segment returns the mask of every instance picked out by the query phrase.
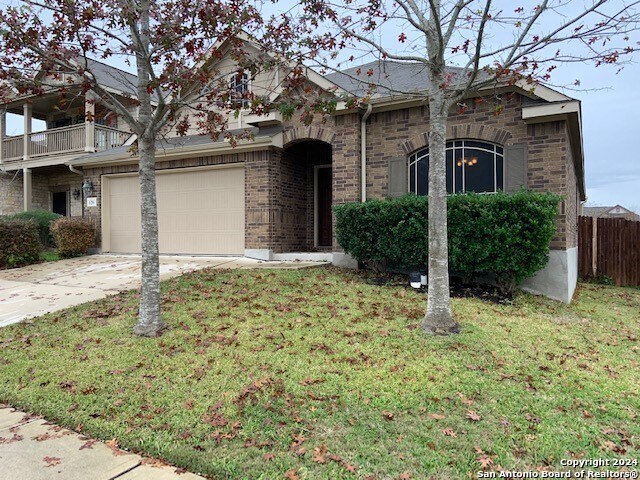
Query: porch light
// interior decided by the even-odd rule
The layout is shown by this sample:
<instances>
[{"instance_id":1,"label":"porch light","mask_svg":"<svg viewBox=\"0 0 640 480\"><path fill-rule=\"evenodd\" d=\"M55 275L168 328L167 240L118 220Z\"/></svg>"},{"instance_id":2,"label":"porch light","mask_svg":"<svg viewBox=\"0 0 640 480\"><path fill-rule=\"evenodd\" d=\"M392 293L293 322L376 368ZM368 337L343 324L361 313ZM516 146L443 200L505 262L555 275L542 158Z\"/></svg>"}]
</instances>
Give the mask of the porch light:
<instances>
[{"instance_id":1,"label":"porch light","mask_svg":"<svg viewBox=\"0 0 640 480\"><path fill-rule=\"evenodd\" d=\"M81 194L81 190L79 189L74 189L73 192L73 197L76 201L77 200L80 198Z\"/></svg>"},{"instance_id":2,"label":"porch light","mask_svg":"<svg viewBox=\"0 0 640 480\"><path fill-rule=\"evenodd\" d=\"M422 285L421 280L421 273L419 272L411 272L409 275L409 279L411 287L415 289L420 289Z\"/></svg>"},{"instance_id":3,"label":"porch light","mask_svg":"<svg viewBox=\"0 0 640 480\"><path fill-rule=\"evenodd\" d=\"M82 191L84 192L85 196L86 197L94 193L94 186L91 180L85 179L82 186Z\"/></svg>"}]
</instances>

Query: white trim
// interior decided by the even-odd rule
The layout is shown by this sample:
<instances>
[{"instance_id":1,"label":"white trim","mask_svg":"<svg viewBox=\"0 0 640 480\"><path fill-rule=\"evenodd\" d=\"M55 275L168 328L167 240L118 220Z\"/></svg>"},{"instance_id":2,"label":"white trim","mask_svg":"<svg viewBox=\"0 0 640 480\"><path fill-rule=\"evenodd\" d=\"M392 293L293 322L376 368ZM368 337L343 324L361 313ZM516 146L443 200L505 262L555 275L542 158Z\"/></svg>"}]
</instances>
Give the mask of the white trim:
<instances>
[{"instance_id":1,"label":"white trim","mask_svg":"<svg viewBox=\"0 0 640 480\"><path fill-rule=\"evenodd\" d=\"M193 157L194 156L203 156L207 154L216 155L230 152L234 153L241 152L260 151L272 146L280 148L283 148L283 134L279 133L271 137L259 137L251 141L241 141L237 146L233 147L227 142L219 142L192 146L178 147L165 150L158 148L155 153L156 161L163 160L170 160ZM88 158L80 159L76 161L70 161L76 166L100 166L116 164L129 164L138 162L138 156L132 156L128 152L111 155L106 155L96 159Z\"/></svg>"},{"instance_id":2,"label":"white trim","mask_svg":"<svg viewBox=\"0 0 640 480\"><path fill-rule=\"evenodd\" d=\"M560 115L576 114L580 114L580 101L566 101L540 105L528 106L524 106L522 109L522 119L527 123L537 123L549 121L551 116L552 117Z\"/></svg>"},{"instance_id":3,"label":"white trim","mask_svg":"<svg viewBox=\"0 0 640 480\"><path fill-rule=\"evenodd\" d=\"M314 165L314 190L313 194L314 198L313 212L314 244L314 248L319 248L318 240L319 242L319 213L318 209L319 205L318 198L318 170L322 168L330 168L333 172L332 163L330 164ZM323 247L332 247L332 245L323 245ZM333 184L332 189L333 191Z\"/></svg>"}]
</instances>

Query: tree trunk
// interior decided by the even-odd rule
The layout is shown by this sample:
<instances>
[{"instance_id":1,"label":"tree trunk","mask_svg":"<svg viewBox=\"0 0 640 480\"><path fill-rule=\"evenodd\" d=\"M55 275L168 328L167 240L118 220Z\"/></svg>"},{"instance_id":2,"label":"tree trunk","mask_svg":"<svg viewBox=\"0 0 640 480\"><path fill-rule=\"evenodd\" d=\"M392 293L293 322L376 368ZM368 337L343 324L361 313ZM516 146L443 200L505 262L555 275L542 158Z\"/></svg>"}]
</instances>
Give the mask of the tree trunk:
<instances>
[{"instance_id":1,"label":"tree trunk","mask_svg":"<svg viewBox=\"0 0 640 480\"><path fill-rule=\"evenodd\" d=\"M428 300L427 312L421 328L427 333L444 335L460 332L459 325L453 319L451 311L449 285L448 260L447 207L446 174L446 129L448 114L448 103L444 95L440 90L430 95L429 102L430 121L429 148L429 201L428 205L429 227Z\"/></svg>"},{"instance_id":2,"label":"tree trunk","mask_svg":"<svg viewBox=\"0 0 640 480\"><path fill-rule=\"evenodd\" d=\"M141 250L142 254L141 295L138 323L134 327L134 333L141 336L158 337L167 326L161 319L160 306L159 257L158 226L155 168L155 147L156 137L149 82L152 75L150 58L150 33L149 0L140 0L136 7L136 12L139 16L138 22L133 22L129 25L133 42L133 48L136 58L136 66L138 75L137 96L139 103L137 124L134 130L138 137L140 195L141 201Z\"/></svg>"},{"instance_id":3,"label":"tree trunk","mask_svg":"<svg viewBox=\"0 0 640 480\"><path fill-rule=\"evenodd\" d=\"M141 298L139 312L139 320L133 331L138 335L150 337L158 336L167 325L161 320L160 309L159 254L157 202L156 195L155 162L155 139L151 136L145 136L139 140L139 170L141 201L142 272L141 281Z\"/></svg>"}]
</instances>

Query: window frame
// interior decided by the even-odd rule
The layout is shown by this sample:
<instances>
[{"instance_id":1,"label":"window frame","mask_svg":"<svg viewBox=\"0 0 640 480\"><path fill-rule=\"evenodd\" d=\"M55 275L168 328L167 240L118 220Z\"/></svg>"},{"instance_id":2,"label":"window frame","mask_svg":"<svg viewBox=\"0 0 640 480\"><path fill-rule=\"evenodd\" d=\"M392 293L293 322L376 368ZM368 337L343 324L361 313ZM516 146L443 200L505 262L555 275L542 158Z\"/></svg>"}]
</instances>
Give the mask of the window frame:
<instances>
[{"instance_id":1,"label":"window frame","mask_svg":"<svg viewBox=\"0 0 640 480\"><path fill-rule=\"evenodd\" d=\"M241 72L237 71L229 75L229 83L230 97L229 104L234 108L238 108L245 109L249 108L251 101L249 98L245 98L245 93L247 97L251 95L251 79L249 74L246 70ZM238 88L243 86L245 87L245 92L242 91L238 97ZM240 83L237 81L241 77Z\"/></svg>"},{"instance_id":2,"label":"window frame","mask_svg":"<svg viewBox=\"0 0 640 480\"><path fill-rule=\"evenodd\" d=\"M462 163L461 167L462 187L460 191L456 191L456 151L462 151L461 158L466 158L465 149L471 149L488 153L493 155L493 181L494 191L474 192L481 194L494 194L504 190L505 174L505 155L504 146L499 144L478 139L466 138L468 139L460 139L448 140L446 143L445 156L451 151L452 174L451 183L452 191L446 193L449 195L459 193L467 193L466 186L466 173L467 163ZM418 162L426 158L428 167L430 148L427 146L409 155L407 169L407 191L411 193L418 194ZM498 185L498 159L502 159L502 189ZM466 145L467 142L489 146L488 148ZM414 185L411 184L412 168L414 175ZM428 196L428 177L426 190Z\"/></svg>"}]
</instances>

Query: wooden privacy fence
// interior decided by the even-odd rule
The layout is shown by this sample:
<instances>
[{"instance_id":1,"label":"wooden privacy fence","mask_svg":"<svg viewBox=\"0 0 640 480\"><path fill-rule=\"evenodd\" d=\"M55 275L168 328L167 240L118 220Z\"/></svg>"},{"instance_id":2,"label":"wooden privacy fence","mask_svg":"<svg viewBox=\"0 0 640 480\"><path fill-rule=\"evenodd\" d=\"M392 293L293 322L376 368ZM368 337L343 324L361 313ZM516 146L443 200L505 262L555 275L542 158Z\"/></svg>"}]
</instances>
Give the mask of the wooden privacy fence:
<instances>
[{"instance_id":1,"label":"wooden privacy fence","mask_svg":"<svg viewBox=\"0 0 640 480\"><path fill-rule=\"evenodd\" d=\"M588 278L602 276L607 276L613 279L617 286L640 286L640 221L632 221L623 219L605 218L579 217L578 225L579 249L579 274L581 278Z\"/></svg>"}]
</instances>

